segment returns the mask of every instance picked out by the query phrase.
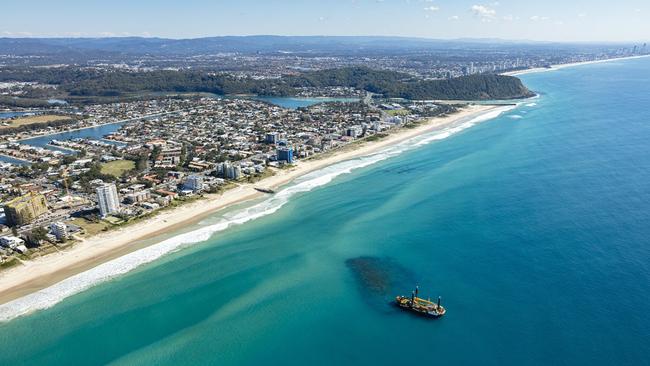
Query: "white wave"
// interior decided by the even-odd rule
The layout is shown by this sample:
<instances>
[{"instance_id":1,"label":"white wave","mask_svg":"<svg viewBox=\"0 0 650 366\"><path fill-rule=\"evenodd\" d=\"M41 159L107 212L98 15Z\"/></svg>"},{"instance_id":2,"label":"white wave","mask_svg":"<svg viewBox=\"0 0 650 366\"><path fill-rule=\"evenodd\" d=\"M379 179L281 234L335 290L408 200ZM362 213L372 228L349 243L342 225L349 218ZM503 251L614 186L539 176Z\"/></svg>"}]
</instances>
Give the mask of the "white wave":
<instances>
[{"instance_id":1,"label":"white wave","mask_svg":"<svg viewBox=\"0 0 650 366\"><path fill-rule=\"evenodd\" d=\"M524 118L523 116L516 114L512 115L508 115L507 117L513 119L520 119Z\"/></svg>"},{"instance_id":2,"label":"white wave","mask_svg":"<svg viewBox=\"0 0 650 366\"><path fill-rule=\"evenodd\" d=\"M347 174L354 170L368 166L434 141L443 139L477 124L497 117L516 106L505 106L466 121L461 121L444 129L410 139L387 148L377 153L338 163L310 173L296 179L292 184L261 202L224 215L220 221L173 237L97 266L91 269L68 278L52 286L4 304L0 305L0 323L35 311L49 308L68 297L79 293L99 284L124 274L144 264L152 262L167 254L174 252L182 248L207 241L211 236L232 226L241 224L274 213L287 203L291 197L299 193L307 192L327 184L340 175Z\"/></svg>"},{"instance_id":3,"label":"white wave","mask_svg":"<svg viewBox=\"0 0 650 366\"><path fill-rule=\"evenodd\" d=\"M533 107L537 106L537 103L533 103L535 102L524 105L527 107Z\"/></svg>"}]
</instances>

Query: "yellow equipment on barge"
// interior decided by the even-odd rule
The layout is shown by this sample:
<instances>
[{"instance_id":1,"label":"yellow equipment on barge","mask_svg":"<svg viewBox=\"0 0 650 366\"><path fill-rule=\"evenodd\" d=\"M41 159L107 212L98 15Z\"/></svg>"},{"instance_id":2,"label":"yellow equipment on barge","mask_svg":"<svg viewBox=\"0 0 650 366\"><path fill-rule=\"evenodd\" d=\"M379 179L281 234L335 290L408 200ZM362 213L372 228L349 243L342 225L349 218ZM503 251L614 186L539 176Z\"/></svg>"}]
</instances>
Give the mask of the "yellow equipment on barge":
<instances>
[{"instance_id":1,"label":"yellow equipment on barge","mask_svg":"<svg viewBox=\"0 0 650 366\"><path fill-rule=\"evenodd\" d=\"M435 318L441 317L446 313L446 309L441 304L441 299L439 296L437 303L432 302L418 297L419 289L417 285L410 297L400 296L396 296L396 303L400 308L411 311L417 314Z\"/></svg>"}]
</instances>

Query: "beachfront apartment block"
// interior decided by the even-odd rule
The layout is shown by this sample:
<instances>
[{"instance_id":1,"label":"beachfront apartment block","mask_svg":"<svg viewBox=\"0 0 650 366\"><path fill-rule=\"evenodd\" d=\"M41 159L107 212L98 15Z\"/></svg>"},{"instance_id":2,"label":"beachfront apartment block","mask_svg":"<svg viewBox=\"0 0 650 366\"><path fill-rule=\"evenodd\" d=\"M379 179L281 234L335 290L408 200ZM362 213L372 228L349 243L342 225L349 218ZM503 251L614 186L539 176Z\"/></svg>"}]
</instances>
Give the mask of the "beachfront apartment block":
<instances>
[{"instance_id":1,"label":"beachfront apartment block","mask_svg":"<svg viewBox=\"0 0 650 366\"><path fill-rule=\"evenodd\" d=\"M290 147L282 147L277 149L277 160L280 161L285 161L290 164L293 163L293 149Z\"/></svg>"},{"instance_id":2,"label":"beachfront apartment block","mask_svg":"<svg viewBox=\"0 0 650 366\"><path fill-rule=\"evenodd\" d=\"M55 236L57 240L63 240L67 238L68 237L68 233L67 226L64 222L55 222L50 225L50 229L51 233Z\"/></svg>"},{"instance_id":3,"label":"beachfront apartment block","mask_svg":"<svg viewBox=\"0 0 650 366\"><path fill-rule=\"evenodd\" d=\"M188 190L194 192L198 192L202 190L203 190L203 177L198 175L190 175L186 180L183 186L183 190Z\"/></svg>"},{"instance_id":4,"label":"beachfront apartment block","mask_svg":"<svg viewBox=\"0 0 650 366\"><path fill-rule=\"evenodd\" d=\"M241 178L242 172L241 166L237 165L233 165L227 164L224 168L225 177L228 179L237 180Z\"/></svg>"},{"instance_id":5,"label":"beachfront apartment block","mask_svg":"<svg viewBox=\"0 0 650 366\"><path fill-rule=\"evenodd\" d=\"M242 174L242 170L241 166L237 163L234 164L230 162L226 162L217 164L216 169L217 174L227 179L233 180L237 180L241 178Z\"/></svg>"},{"instance_id":6,"label":"beachfront apartment block","mask_svg":"<svg viewBox=\"0 0 650 366\"><path fill-rule=\"evenodd\" d=\"M112 213L118 212L120 208L120 203L119 198L115 184L111 183L106 183L97 187L96 191L98 198L98 203L101 217L105 217Z\"/></svg>"}]
</instances>

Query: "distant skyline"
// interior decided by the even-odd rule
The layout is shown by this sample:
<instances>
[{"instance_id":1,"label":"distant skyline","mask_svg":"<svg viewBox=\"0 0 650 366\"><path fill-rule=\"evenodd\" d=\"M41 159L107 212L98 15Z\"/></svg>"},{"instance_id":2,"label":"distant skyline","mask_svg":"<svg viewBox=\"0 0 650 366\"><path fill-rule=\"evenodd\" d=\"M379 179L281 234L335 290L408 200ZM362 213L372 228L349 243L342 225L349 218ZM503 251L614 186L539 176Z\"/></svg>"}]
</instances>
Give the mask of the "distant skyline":
<instances>
[{"instance_id":1,"label":"distant skyline","mask_svg":"<svg viewBox=\"0 0 650 366\"><path fill-rule=\"evenodd\" d=\"M189 0L181 1L159 0L128 1L124 0L102 1L63 0L59 1L24 0L3 3L0 18L0 37L108 37L131 36L175 38L191 38L230 35L367 35L436 38L498 38L512 40L554 41L573 42L637 42L650 40L650 4L645 0L627 0L615 2L578 0L566 1L554 0L530 2L507 0L499 1L453 0L261 0L211 1Z\"/></svg>"}]
</instances>

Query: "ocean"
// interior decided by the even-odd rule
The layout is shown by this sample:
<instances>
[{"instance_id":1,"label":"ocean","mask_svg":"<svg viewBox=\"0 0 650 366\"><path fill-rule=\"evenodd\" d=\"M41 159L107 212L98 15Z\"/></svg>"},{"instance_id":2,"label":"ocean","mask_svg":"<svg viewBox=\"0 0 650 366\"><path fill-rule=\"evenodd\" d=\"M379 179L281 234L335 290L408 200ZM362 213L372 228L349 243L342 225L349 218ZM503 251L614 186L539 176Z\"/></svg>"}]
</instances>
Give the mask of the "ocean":
<instances>
[{"instance_id":1,"label":"ocean","mask_svg":"<svg viewBox=\"0 0 650 366\"><path fill-rule=\"evenodd\" d=\"M359 364L390 365L415 362L460 365L644 365L650 353L650 316L650 224L650 59L636 59L575 67L521 76L525 84L541 95L486 121L472 120L369 157L340 164L305 176L271 198L235 208L167 237L161 244L9 306L0 306L0 364L7 365L160 365ZM448 314L437 320L420 318L396 309L391 303L396 294L408 295L417 284L423 296L441 297ZM50 306L29 315L9 319L25 310ZM107 277L111 279L67 297ZM124 275L112 276L149 261Z\"/></svg>"}]
</instances>

